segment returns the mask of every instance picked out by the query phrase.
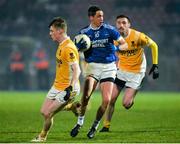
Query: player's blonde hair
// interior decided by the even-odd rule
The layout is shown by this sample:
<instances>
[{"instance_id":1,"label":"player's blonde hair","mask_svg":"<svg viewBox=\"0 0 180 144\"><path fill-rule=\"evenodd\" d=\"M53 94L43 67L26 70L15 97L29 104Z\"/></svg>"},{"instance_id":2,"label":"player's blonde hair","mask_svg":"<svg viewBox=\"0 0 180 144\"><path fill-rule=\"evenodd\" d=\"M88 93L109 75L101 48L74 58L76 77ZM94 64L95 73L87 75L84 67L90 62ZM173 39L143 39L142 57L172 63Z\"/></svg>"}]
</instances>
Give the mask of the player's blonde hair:
<instances>
[{"instance_id":1,"label":"player's blonde hair","mask_svg":"<svg viewBox=\"0 0 180 144\"><path fill-rule=\"evenodd\" d=\"M56 17L50 22L49 27L49 29L52 25L53 26L58 29L63 29L66 33L67 31L67 24L65 20L60 17Z\"/></svg>"}]
</instances>

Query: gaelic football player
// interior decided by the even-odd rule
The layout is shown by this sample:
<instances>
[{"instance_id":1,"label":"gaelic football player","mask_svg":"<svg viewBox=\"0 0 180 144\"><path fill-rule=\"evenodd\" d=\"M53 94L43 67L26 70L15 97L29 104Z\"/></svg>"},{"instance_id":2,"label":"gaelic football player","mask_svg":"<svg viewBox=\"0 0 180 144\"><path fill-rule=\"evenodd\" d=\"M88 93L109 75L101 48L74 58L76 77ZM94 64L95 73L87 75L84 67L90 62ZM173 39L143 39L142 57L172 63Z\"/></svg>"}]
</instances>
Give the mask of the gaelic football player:
<instances>
[{"instance_id":1,"label":"gaelic football player","mask_svg":"<svg viewBox=\"0 0 180 144\"><path fill-rule=\"evenodd\" d=\"M66 22L62 18L58 17L54 19L53 19L49 26L50 30L50 35L53 41L55 41L59 43L59 45L56 52L56 75L53 86L52 87L49 91L43 105L42 104L41 112L44 118L44 124L42 130L36 138L31 141L33 142L42 142L46 141L47 136L50 129L53 123L53 117L56 113L64 108L71 100L74 96L79 94L80 89L79 80L80 71L79 62L79 55L76 47L72 41L67 35L67 26Z\"/></svg>"},{"instance_id":2,"label":"gaelic football player","mask_svg":"<svg viewBox=\"0 0 180 144\"><path fill-rule=\"evenodd\" d=\"M108 24L105 24L104 21L103 17L104 17L103 11L99 7L95 6L91 6L88 10L88 16L90 21L90 25L84 28L80 31L81 34L85 34L90 38L91 42L91 48L87 51L84 52L85 60L88 64L87 68L86 73L85 83L83 93L81 100L81 109L79 117L78 115L78 120L76 125L75 126L72 130L70 134L74 138L78 133L84 122L86 108L89 100L99 81L100 85L100 89L102 96L102 102L97 111L97 113L94 121L90 129L87 134L88 139L89 138L93 138L97 129L101 119L109 103L111 95L112 95L113 84L116 74L117 71L115 62L116 60L115 51L115 47L113 43L114 40L118 41L120 45L119 49L124 50L127 48L127 44L123 38L116 29L112 26Z\"/></svg>"},{"instance_id":3,"label":"gaelic football player","mask_svg":"<svg viewBox=\"0 0 180 144\"><path fill-rule=\"evenodd\" d=\"M149 74L152 74L154 80L155 79L159 77L158 66L158 47L156 43L149 37L143 33L140 32L134 29L130 28L131 24L129 17L128 17L124 15L118 15L116 19L116 26L119 31L119 32L124 38L128 44L128 49L120 51L117 52L119 60L118 63L118 69L116 78L114 83L112 95L110 103L108 108L107 109L104 122L104 127L99 131L102 132L107 132L109 131L110 123L114 110L115 103L122 89L125 88L124 96L122 102L123 106L127 109L131 108L134 102L134 99L141 85L143 79L145 75L146 67L146 60L144 52L144 47L148 47L151 48L152 54L152 62L153 64L151 69L150 70Z\"/></svg>"}]
</instances>

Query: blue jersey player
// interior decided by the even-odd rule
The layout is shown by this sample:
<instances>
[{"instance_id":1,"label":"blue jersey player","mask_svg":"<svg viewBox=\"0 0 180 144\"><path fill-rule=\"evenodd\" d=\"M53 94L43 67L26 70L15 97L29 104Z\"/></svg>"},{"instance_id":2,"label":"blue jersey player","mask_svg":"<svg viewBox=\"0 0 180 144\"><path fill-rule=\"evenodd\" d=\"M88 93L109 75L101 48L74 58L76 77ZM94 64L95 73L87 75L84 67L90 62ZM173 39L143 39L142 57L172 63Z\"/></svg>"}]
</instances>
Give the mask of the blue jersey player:
<instances>
[{"instance_id":1,"label":"blue jersey player","mask_svg":"<svg viewBox=\"0 0 180 144\"><path fill-rule=\"evenodd\" d=\"M114 40L118 42L120 44L119 49L123 50L127 48L127 44L123 38L121 37L119 33L113 26L103 23L103 12L99 7L95 6L91 6L88 10L88 14L90 22L90 25L84 28L80 31L80 33L85 34L91 39L91 47L88 51L84 52L85 60L88 64L86 71L86 77L85 81L83 94L81 100L81 108L77 123L73 129L71 131L71 136L74 137L77 135L83 124L86 108L89 100L99 81L100 85L100 89L102 96L102 102L97 111L96 117L88 133L87 134L88 138L93 138L97 129L101 119L105 112L110 100L112 92L113 87L113 83L116 75L116 71L117 71L115 62L116 60L115 51L116 49L113 43Z\"/></svg>"}]
</instances>

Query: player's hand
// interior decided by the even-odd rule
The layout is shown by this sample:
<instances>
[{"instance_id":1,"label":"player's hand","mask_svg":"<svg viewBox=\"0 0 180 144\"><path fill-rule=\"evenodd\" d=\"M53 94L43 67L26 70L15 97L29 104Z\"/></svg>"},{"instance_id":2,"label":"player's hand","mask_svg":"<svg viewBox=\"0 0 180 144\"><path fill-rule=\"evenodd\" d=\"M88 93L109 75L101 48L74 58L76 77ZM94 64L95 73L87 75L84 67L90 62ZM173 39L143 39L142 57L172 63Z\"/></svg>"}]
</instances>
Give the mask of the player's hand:
<instances>
[{"instance_id":1,"label":"player's hand","mask_svg":"<svg viewBox=\"0 0 180 144\"><path fill-rule=\"evenodd\" d=\"M127 50L128 48L128 44L124 41L122 45L121 43L118 47L119 51Z\"/></svg>"},{"instance_id":2,"label":"player's hand","mask_svg":"<svg viewBox=\"0 0 180 144\"><path fill-rule=\"evenodd\" d=\"M86 41L83 40L83 37L78 43L76 40L76 38L74 42L76 46L78 49L78 51L81 51L82 48L82 50L87 47L87 45Z\"/></svg>"},{"instance_id":3,"label":"player's hand","mask_svg":"<svg viewBox=\"0 0 180 144\"><path fill-rule=\"evenodd\" d=\"M73 88L71 85L64 90L65 92L66 90L66 95L64 97L65 102L66 101L70 98Z\"/></svg>"},{"instance_id":4,"label":"player's hand","mask_svg":"<svg viewBox=\"0 0 180 144\"><path fill-rule=\"evenodd\" d=\"M151 74L152 72L153 74L153 79L157 79L159 76L158 65L157 64L153 64L153 65L150 70L149 73L150 76Z\"/></svg>"}]
</instances>

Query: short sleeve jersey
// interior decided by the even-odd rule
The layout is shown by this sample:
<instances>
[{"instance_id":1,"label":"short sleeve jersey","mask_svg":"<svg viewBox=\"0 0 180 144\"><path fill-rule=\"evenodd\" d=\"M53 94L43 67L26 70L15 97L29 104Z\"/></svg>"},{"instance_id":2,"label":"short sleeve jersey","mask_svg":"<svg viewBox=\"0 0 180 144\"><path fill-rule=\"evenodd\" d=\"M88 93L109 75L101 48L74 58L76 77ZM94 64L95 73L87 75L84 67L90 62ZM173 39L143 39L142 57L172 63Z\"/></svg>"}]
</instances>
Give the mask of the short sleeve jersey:
<instances>
[{"instance_id":1,"label":"short sleeve jersey","mask_svg":"<svg viewBox=\"0 0 180 144\"><path fill-rule=\"evenodd\" d=\"M98 63L110 63L116 61L116 57L115 53L116 49L113 42L114 40L118 40L120 37L120 35L118 31L112 26L108 24L102 24L99 28L95 29L92 28L91 25L88 26L84 28L80 31L81 34L85 34L90 38L91 42L91 47L88 51L84 52L85 60L85 61L89 63L93 62Z\"/></svg>"},{"instance_id":2,"label":"short sleeve jersey","mask_svg":"<svg viewBox=\"0 0 180 144\"><path fill-rule=\"evenodd\" d=\"M136 73L143 72L145 72L146 68L146 60L143 47L148 46L150 45L152 41L151 40L148 36L143 33L137 31L133 29L130 29L130 33L125 39L128 45L128 49L127 50L119 51L118 54L119 61L118 63L118 67L123 70Z\"/></svg>"},{"instance_id":3,"label":"short sleeve jersey","mask_svg":"<svg viewBox=\"0 0 180 144\"><path fill-rule=\"evenodd\" d=\"M72 70L71 65L74 63L79 63L79 55L76 47L72 41L69 38L65 40L60 44L59 44L58 48L56 52L56 75L55 80L53 85L56 89L60 90L64 90L67 86L68 87L71 81L72 77Z\"/></svg>"}]
</instances>

